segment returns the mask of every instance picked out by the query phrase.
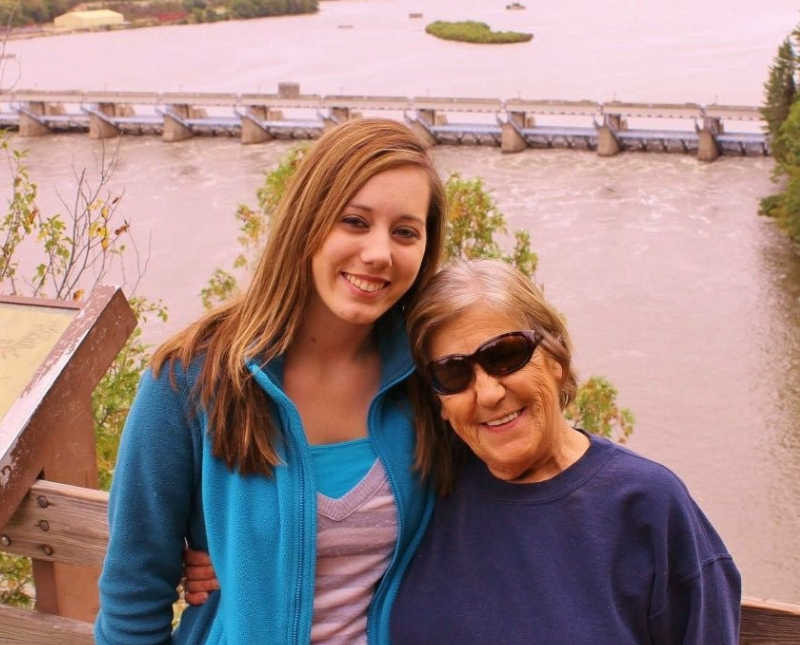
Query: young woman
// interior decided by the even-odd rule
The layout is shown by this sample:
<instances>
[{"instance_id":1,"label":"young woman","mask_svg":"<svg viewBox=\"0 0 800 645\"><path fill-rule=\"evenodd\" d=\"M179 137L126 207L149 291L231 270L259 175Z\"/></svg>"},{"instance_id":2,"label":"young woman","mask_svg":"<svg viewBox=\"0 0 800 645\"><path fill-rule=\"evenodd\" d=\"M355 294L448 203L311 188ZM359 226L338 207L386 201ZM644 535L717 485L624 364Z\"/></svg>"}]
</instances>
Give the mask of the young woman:
<instances>
[{"instance_id":1,"label":"young woman","mask_svg":"<svg viewBox=\"0 0 800 645\"><path fill-rule=\"evenodd\" d=\"M305 155L277 211L269 241L248 289L240 298L199 320L159 348L142 382L123 434L110 499L110 542L100 582L100 608L95 627L96 642L130 645L156 643L329 643L388 642L389 610L403 572L431 513L432 497L411 474L415 439L405 381L414 369L404 331L403 304L431 279L439 258L444 222L444 190L421 143L406 126L390 121L365 119L346 123L325 134ZM170 631L185 542L208 553L222 589L201 606L187 608L175 633Z\"/></svg>"}]
</instances>

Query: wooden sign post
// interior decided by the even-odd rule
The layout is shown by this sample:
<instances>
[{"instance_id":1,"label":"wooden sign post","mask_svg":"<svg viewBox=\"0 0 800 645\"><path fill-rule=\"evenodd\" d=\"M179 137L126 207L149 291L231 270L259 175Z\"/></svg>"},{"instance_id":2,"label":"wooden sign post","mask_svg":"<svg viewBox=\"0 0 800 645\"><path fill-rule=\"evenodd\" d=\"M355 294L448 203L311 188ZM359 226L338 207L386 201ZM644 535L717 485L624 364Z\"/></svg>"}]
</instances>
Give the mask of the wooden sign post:
<instances>
[{"instance_id":1,"label":"wooden sign post","mask_svg":"<svg viewBox=\"0 0 800 645\"><path fill-rule=\"evenodd\" d=\"M91 393L136 325L135 317L120 289L115 287L97 287L84 303L79 303L0 296L0 526L5 527L37 479L88 488L97 488L97 471ZM97 610L97 566L88 567L62 563L53 545L48 543L49 523L41 520L35 528L39 538L21 550L32 556L37 610L91 622ZM20 552L9 536L0 527L0 551ZM41 493L35 501L43 508L54 502Z\"/></svg>"}]
</instances>

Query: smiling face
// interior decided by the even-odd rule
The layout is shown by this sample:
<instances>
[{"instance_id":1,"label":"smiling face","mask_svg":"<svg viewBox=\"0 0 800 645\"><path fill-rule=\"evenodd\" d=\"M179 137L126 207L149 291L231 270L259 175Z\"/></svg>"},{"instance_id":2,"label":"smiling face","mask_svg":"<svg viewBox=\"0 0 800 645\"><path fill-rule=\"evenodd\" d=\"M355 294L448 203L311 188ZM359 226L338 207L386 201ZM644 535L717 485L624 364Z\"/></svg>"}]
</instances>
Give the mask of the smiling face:
<instances>
[{"instance_id":1,"label":"smiling face","mask_svg":"<svg viewBox=\"0 0 800 645\"><path fill-rule=\"evenodd\" d=\"M404 295L415 281L424 256L426 244L426 220L430 197L430 180L425 170L414 166L404 166L377 174L367 181L339 215L319 250L312 257L311 268L314 288L309 309L310 314L321 311L349 324L371 325Z\"/></svg>"},{"instance_id":2,"label":"smiling face","mask_svg":"<svg viewBox=\"0 0 800 645\"><path fill-rule=\"evenodd\" d=\"M491 473L499 479L517 482L543 481L555 475L575 461L585 447L584 437L572 430L564 419L559 406L559 383L562 377L561 365L537 347L528 363L516 372L500 377L491 377L478 365L474 366L474 378L468 389L455 394L438 396L441 406L441 415L476 455L485 462ZM523 317L479 306L472 306L436 330L430 338L428 352L431 361L453 354L470 354L490 338L509 332L528 328Z\"/></svg>"}]
</instances>

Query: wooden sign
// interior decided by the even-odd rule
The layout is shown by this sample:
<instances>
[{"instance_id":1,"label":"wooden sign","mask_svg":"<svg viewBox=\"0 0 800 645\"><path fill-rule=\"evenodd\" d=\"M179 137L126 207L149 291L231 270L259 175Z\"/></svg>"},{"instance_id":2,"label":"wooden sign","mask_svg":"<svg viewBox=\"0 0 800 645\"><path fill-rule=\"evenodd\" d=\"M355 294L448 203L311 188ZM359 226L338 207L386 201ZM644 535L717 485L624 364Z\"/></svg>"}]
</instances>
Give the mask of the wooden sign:
<instances>
[{"instance_id":1,"label":"wooden sign","mask_svg":"<svg viewBox=\"0 0 800 645\"><path fill-rule=\"evenodd\" d=\"M76 442L72 428L83 425L78 432L83 435L91 431L90 400L91 392L135 326L135 318L119 288L98 286L84 303L0 296L0 527L4 526L28 489L41 474L48 456L60 452L57 444ZM93 486L95 481L63 481L71 484ZM80 480L95 479L97 473L89 473ZM62 470L57 464L52 464L50 470ZM59 480L48 473L50 479Z\"/></svg>"},{"instance_id":2,"label":"wooden sign","mask_svg":"<svg viewBox=\"0 0 800 645\"><path fill-rule=\"evenodd\" d=\"M79 303L0 296L0 532L5 526L37 479L89 488L98 486L91 394L136 325L135 317L120 289L115 287L96 287L85 302ZM55 548L43 538L35 546L42 554L33 560L37 608L41 611L90 621L96 610L96 569L49 561Z\"/></svg>"},{"instance_id":3,"label":"wooden sign","mask_svg":"<svg viewBox=\"0 0 800 645\"><path fill-rule=\"evenodd\" d=\"M36 372L68 327L80 307L51 306L16 304L0 301L0 420L14 402L21 396Z\"/></svg>"}]
</instances>

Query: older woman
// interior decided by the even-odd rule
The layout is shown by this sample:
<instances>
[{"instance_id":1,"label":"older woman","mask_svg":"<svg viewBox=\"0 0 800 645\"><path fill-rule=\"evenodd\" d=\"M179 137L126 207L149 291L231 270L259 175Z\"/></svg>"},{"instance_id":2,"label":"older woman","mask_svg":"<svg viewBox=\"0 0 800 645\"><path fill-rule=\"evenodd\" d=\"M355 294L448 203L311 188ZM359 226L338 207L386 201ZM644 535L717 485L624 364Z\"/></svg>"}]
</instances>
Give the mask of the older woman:
<instances>
[{"instance_id":1,"label":"older woman","mask_svg":"<svg viewBox=\"0 0 800 645\"><path fill-rule=\"evenodd\" d=\"M392 610L392 643L614 644L645 643L738 644L740 578L729 552L682 482L670 470L606 440L571 427L562 414L575 392L569 338L562 319L529 280L502 262L482 261L452 265L436 275L409 312L408 324L413 350L425 383L417 383L418 465L445 497L439 500L431 523L401 585Z\"/></svg>"}]
</instances>

